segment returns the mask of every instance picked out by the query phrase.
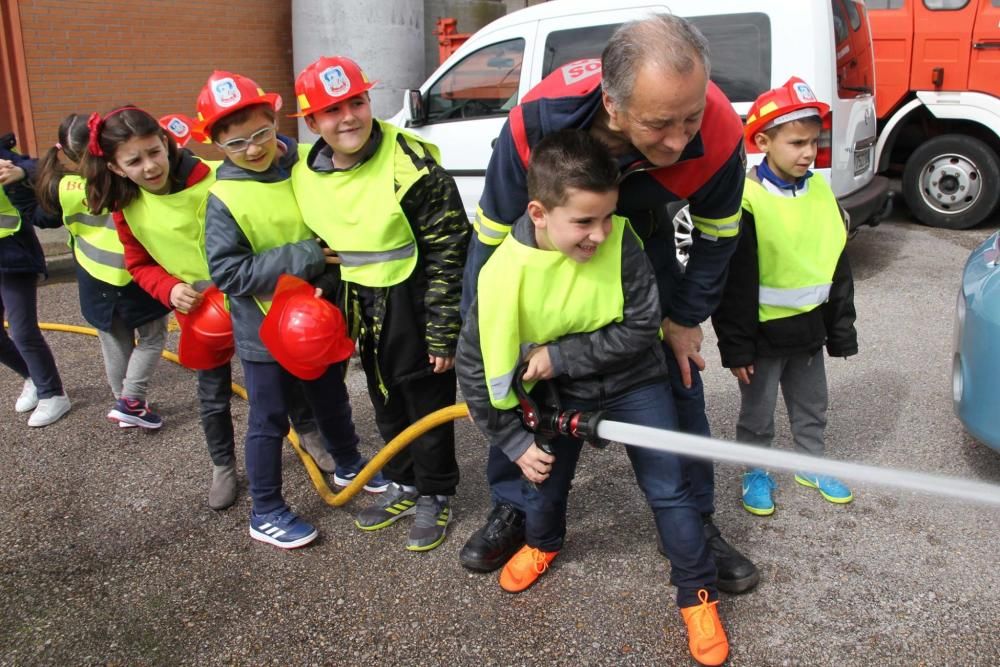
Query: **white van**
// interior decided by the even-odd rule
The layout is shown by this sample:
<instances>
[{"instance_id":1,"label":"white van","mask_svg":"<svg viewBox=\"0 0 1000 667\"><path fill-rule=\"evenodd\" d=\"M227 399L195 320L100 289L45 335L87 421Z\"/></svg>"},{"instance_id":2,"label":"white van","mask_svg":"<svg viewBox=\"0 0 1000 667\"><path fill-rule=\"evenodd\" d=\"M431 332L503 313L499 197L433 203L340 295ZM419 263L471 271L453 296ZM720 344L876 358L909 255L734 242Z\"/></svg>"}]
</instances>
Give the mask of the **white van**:
<instances>
[{"instance_id":1,"label":"white van","mask_svg":"<svg viewBox=\"0 0 1000 667\"><path fill-rule=\"evenodd\" d=\"M872 155L875 142L874 63L868 22L855 20L866 12L863 0L671 0L662 2L635 0L555 0L514 12L480 29L428 78L419 90L406 91L403 110L389 120L420 135L440 147L444 167L456 178L465 207L472 220L483 189L483 181L493 144L510 110L534 86L556 68L576 60L599 58L607 41L619 24L657 12L670 12L690 19L710 41L712 77L743 117L759 94L782 84L793 74L811 84L820 99L831 104L832 118L829 147L817 157L816 171L826 177L850 217L851 230L863 224L874 224L889 211L888 179L875 176ZM680 229L678 244L690 243Z\"/></svg>"}]
</instances>

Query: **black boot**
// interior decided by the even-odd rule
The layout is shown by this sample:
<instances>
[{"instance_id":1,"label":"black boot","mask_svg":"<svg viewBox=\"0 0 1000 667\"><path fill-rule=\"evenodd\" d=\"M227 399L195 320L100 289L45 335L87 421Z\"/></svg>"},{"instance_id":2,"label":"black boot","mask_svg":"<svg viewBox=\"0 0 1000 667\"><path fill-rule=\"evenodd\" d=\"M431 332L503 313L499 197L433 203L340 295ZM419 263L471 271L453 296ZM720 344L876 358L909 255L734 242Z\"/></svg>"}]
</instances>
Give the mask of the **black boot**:
<instances>
[{"instance_id":1,"label":"black boot","mask_svg":"<svg viewBox=\"0 0 1000 667\"><path fill-rule=\"evenodd\" d=\"M525 543L525 514L510 504L500 503L493 507L485 525L474 533L465 544L459 555L461 565L469 569L482 572L491 572L505 564Z\"/></svg>"},{"instance_id":2,"label":"black boot","mask_svg":"<svg viewBox=\"0 0 1000 667\"><path fill-rule=\"evenodd\" d=\"M703 518L704 535L718 571L717 586L719 590L733 594L746 592L754 588L759 581L759 571L753 563L732 546L726 542L713 522L711 515L705 514Z\"/></svg>"}]
</instances>

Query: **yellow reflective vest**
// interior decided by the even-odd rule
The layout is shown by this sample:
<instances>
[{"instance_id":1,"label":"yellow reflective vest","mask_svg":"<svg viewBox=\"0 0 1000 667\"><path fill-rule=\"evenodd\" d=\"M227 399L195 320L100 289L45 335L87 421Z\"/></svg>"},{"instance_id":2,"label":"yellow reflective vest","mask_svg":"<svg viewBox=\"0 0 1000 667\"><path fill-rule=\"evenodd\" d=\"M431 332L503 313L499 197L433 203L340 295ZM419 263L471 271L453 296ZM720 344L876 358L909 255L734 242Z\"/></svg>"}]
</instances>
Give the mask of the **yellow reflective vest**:
<instances>
[{"instance_id":1,"label":"yellow reflective vest","mask_svg":"<svg viewBox=\"0 0 1000 667\"><path fill-rule=\"evenodd\" d=\"M435 146L390 124L378 121L382 132L381 143L373 156L356 168L328 173L315 172L306 164L310 147L299 145L300 158L292 172L293 189L306 225L341 257L341 277L346 281L369 287L387 287L401 283L409 277L417 263L417 246L412 229L399 203L409 188L428 172L427 167L417 167L409 156L397 150L397 137L402 136L410 149L418 155L428 152L439 161L439 152Z\"/></svg>"},{"instance_id":2,"label":"yellow reflective vest","mask_svg":"<svg viewBox=\"0 0 1000 667\"><path fill-rule=\"evenodd\" d=\"M131 232L158 264L171 274L191 285L200 291L211 284L205 249L205 209L208 190L215 181L215 174L220 162L206 162L211 168L211 174L199 182L176 193L161 195L154 195L144 191L131 203L122 210Z\"/></svg>"},{"instance_id":3,"label":"yellow reflective vest","mask_svg":"<svg viewBox=\"0 0 1000 667\"><path fill-rule=\"evenodd\" d=\"M491 404L498 409L511 409L518 403L512 388L515 371L525 352L532 347L552 342L568 334L594 331L623 318L624 300L621 276L622 236L629 223L625 218L614 216L611 233L588 262L579 263L559 252L529 247L508 234L479 273L477 297L481 348Z\"/></svg>"},{"instance_id":4,"label":"yellow reflective vest","mask_svg":"<svg viewBox=\"0 0 1000 667\"><path fill-rule=\"evenodd\" d=\"M268 250L307 239L315 236L304 223L296 201L290 179L278 182L268 183L251 180L218 180L211 187L210 192L225 205L250 243L255 254L260 254ZM270 299L254 297L265 314L272 303Z\"/></svg>"},{"instance_id":5,"label":"yellow reflective vest","mask_svg":"<svg viewBox=\"0 0 1000 667\"><path fill-rule=\"evenodd\" d=\"M0 238L4 238L12 235L19 231L21 224L21 217L19 212L0 187Z\"/></svg>"},{"instance_id":6,"label":"yellow reflective vest","mask_svg":"<svg viewBox=\"0 0 1000 667\"><path fill-rule=\"evenodd\" d=\"M811 311L828 300L834 272L846 243L846 231L835 196L823 177L817 176L809 179L805 193L794 197L787 197L768 192L759 182L750 178L746 180L742 207L753 215L757 234L759 277L759 298L758 319L762 322L788 317Z\"/></svg>"},{"instance_id":7,"label":"yellow reflective vest","mask_svg":"<svg viewBox=\"0 0 1000 667\"><path fill-rule=\"evenodd\" d=\"M90 213L85 202L85 180L80 176L68 174L61 178L58 187L58 195L64 223L71 237L69 243L78 264L90 275L96 279L120 287L129 284L132 280L125 266L123 245L119 239L110 213L106 212L96 216Z\"/></svg>"}]
</instances>

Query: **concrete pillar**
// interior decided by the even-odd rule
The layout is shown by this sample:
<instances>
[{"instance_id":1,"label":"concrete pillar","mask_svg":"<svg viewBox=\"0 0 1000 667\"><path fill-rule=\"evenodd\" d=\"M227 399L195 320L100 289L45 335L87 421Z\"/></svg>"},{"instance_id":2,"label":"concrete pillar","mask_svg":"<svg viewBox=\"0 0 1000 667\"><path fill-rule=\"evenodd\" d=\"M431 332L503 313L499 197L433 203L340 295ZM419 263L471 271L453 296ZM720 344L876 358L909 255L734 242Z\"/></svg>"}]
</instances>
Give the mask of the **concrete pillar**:
<instances>
[{"instance_id":1,"label":"concrete pillar","mask_svg":"<svg viewBox=\"0 0 1000 667\"><path fill-rule=\"evenodd\" d=\"M401 108L404 89L417 87L424 80L424 36L426 31L423 2L419 0L356 0L346 1L314 0L292 0L293 59L295 74L319 57L326 55L345 55L355 60L370 78L380 83L371 92L374 115L380 118L388 118ZM302 141L312 141L314 136L300 119L299 136Z\"/></svg>"},{"instance_id":2,"label":"concrete pillar","mask_svg":"<svg viewBox=\"0 0 1000 667\"><path fill-rule=\"evenodd\" d=\"M424 0L424 13L426 25L425 40L425 76L433 72L440 65L437 37L434 33L438 19L448 17L457 19L457 32L471 34L505 14L508 10L503 0Z\"/></svg>"}]
</instances>

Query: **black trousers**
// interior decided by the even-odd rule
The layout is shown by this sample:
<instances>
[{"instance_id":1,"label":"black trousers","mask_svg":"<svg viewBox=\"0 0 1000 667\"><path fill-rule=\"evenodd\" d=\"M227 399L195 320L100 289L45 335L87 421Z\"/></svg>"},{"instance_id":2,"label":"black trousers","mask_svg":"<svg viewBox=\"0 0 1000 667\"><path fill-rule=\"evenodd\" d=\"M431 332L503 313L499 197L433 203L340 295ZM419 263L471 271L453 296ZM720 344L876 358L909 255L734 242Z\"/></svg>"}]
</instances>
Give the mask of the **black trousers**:
<instances>
[{"instance_id":1,"label":"black trousers","mask_svg":"<svg viewBox=\"0 0 1000 667\"><path fill-rule=\"evenodd\" d=\"M441 408L453 405L456 399L456 375L454 371L424 376L388 387L388 397L384 396L379 386L377 376L369 361L365 366L369 394L374 408L376 424L380 434L387 443L419 419ZM391 459L382 471L386 478L399 484L415 486L421 495L454 495L459 479L459 472L455 454L454 423L448 422L422 435Z\"/></svg>"}]
</instances>

